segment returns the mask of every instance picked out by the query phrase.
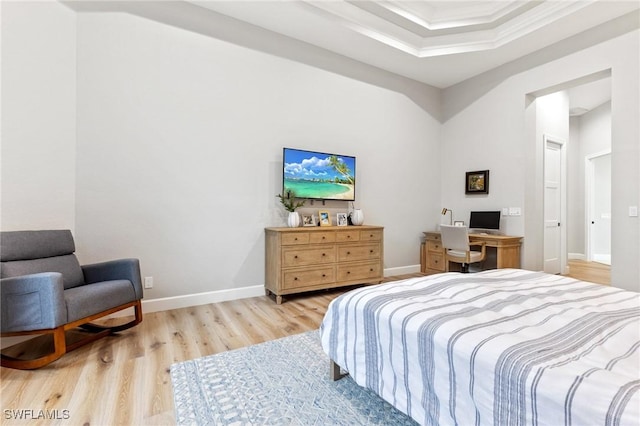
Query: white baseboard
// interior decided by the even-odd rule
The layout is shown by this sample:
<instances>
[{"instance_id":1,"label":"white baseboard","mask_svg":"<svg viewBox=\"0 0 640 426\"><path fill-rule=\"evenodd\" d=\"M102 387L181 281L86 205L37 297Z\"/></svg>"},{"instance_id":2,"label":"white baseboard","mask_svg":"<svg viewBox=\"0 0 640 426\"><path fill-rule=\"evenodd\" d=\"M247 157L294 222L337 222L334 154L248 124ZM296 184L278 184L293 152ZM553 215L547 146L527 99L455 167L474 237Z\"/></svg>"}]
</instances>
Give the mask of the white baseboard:
<instances>
[{"instance_id":1,"label":"white baseboard","mask_svg":"<svg viewBox=\"0 0 640 426\"><path fill-rule=\"evenodd\" d=\"M568 260L587 260L586 257L586 255L581 253L568 253Z\"/></svg>"},{"instance_id":2,"label":"white baseboard","mask_svg":"<svg viewBox=\"0 0 640 426\"><path fill-rule=\"evenodd\" d=\"M409 274L416 273L420 272L420 265L408 265L408 266L389 268L384 269L384 276L387 277L391 276Z\"/></svg>"},{"instance_id":3,"label":"white baseboard","mask_svg":"<svg viewBox=\"0 0 640 426\"><path fill-rule=\"evenodd\" d=\"M265 295L265 290L263 285L259 285L234 289L228 289L201 293L146 300L142 300L142 308L143 314L201 305L260 296ZM129 308L112 314L110 317L119 317L133 315L133 308Z\"/></svg>"},{"instance_id":4,"label":"white baseboard","mask_svg":"<svg viewBox=\"0 0 640 426\"><path fill-rule=\"evenodd\" d=\"M262 296L265 294L264 285L257 285L255 286L246 287L235 289L229 289L163 298L142 300L142 306L143 314L214 303L253 297ZM420 272L420 265L410 265L401 267L387 268L384 271L384 276L386 277ZM133 316L133 307L125 310L114 313L110 317Z\"/></svg>"}]
</instances>

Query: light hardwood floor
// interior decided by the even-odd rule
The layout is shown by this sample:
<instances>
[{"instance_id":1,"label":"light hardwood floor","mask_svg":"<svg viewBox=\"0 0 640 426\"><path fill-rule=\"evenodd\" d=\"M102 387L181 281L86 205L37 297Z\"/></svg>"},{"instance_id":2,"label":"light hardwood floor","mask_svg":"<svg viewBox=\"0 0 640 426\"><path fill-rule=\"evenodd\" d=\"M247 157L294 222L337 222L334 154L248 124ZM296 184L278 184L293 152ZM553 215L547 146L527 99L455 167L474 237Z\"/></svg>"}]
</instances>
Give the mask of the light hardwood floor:
<instances>
[{"instance_id":1,"label":"light hardwood floor","mask_svg":"<svg viewBox=\"0 0 640 426\"><path fill-rule=\"evenodd\" d=\"M116 336L108 337L70 353L46 367L33 371L20 371L0 368L2 425L42 424L89 425L167 425L175 423L172 391L169 370L171 364L312 330L318 328L330 301L346 290L342 289L289 297L280 306L266 296L146 314L141 324ZM69 418L56 421L45 419L34 421L16 420L5 410L32 410L31 414L36 417L42 409L46 413ZM414 274L387 278L387 281L421 275ZM48 344L44 341L41 346L29 344L29 348L41 349Z\"/></svg>"},{"instance_id":2,"label":"light hardwood floor","mask_svg":"<svg viewBox=\"0 0 640 426\"><path fill-rule=\"evenodd\" d=\"M601 284L610 285L611 283L611 277L610 266L601 263L576 260L570 260L568 264L570 272L566 275L582 280Z\"/></svg>"}]
</instances>

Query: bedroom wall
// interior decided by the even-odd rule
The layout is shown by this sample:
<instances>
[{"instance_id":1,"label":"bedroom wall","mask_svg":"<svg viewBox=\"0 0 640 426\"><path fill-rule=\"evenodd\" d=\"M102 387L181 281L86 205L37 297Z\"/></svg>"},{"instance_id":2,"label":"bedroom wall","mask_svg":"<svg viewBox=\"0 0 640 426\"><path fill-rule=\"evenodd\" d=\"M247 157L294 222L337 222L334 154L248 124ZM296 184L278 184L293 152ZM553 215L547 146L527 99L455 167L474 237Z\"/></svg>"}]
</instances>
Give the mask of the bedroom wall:
<instances>
[{"instance_id":1,"label":"bedroom wall","mask_svg":"<svg viewBox=\"0 0 640 426\"><path fill-rule=\"evenodd\" d=\"M640 130L637 118L640 114L638 78L639 70L640 32L636 30L604 42L520 72L520 63L513 73L504 69L494 71L445 90L443 94L443 107L446 121L443 125L442 192L444 205L462 213L470 208L467 199L460 192L461 181L459 161L465 161L464 167L491 168L490 196L473 201L480 208L497 206L520 205L525 207L523 217L509 217L505 232L524 236L522 263L525 268L534 268L538 265L542 233L538 231L542 223L541 212L536 210L536 184L541 164L536 154L539 141L529 135L530 127L527 109L531 102L527 95L610 69L612 77L612 166L613 170L612 241L612 282L615 286L640 292L640 269L637 261L640 257L640 230L637 217L628 216L628 207L640 204L638 198L640 179L637 166L640 155ZM471 165L466 160L461 160L462 152L477 157Z\"/></svg>"},{"instance_id":2,"label":"bedroom wall","mask_svg":"<svg viewBox=\"0 0 640 426\"><path fill-rule=\"evenodd\" d=\"M75 85L76 80L75 39L75 13L57 2L0 2L1 26L1 65L2 110L0 126L2 130L1 147L1 201L0 228L4 231L29 229L66 228L75 229Z\"/></svg>"},{"instance_id":3,"label":"bedroom wall","mask_svg":"<svg viewBox=\"0 0 640 426\"><path fill-rule=\"evenodd\" d=\"M364 210L367 223L385 226L385 268L390 271L418 268L420 234L438 215L431 207L439 201L439 162L440 122L404 94L293 61L136 16L120 13L83 13L78 15L78 118L77 237L82 261L96 261L119 256L140 257L144 275L154 276L155 287L144 294L148 300L217 291L247 289L263 295L264 271L264 226L284 226L286 216L275 195L281 191L282 146L349 154L357 157L357 207ZM332 212L347 211L346 202L326 205ZM323 206L317 203L302 210L316 211Z\"/></svg>"}]
</instances>

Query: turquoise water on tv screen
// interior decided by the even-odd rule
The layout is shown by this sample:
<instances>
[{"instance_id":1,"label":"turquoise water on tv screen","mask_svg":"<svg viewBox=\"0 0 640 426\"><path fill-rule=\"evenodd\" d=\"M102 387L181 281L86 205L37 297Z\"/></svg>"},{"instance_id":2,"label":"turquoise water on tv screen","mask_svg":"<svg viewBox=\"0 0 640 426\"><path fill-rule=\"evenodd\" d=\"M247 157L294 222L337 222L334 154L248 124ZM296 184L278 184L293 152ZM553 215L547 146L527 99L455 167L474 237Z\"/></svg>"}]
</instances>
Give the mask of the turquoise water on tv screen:
<instances>
[{"instance_id":1,"label":"turquoise water on tv screen","mask_svg":"<svg viewBox=\"0 0 640 426\"><path fill-rule=\"evenodd\" d=\"M313 198L317 199L321 198L346 199L347 194L350 190L350 187L346 185L324 182L319 182L300 180L295 180L285 179L285 190L290 189L295 193L297 198Z\"/></svg>"}]
</instances>

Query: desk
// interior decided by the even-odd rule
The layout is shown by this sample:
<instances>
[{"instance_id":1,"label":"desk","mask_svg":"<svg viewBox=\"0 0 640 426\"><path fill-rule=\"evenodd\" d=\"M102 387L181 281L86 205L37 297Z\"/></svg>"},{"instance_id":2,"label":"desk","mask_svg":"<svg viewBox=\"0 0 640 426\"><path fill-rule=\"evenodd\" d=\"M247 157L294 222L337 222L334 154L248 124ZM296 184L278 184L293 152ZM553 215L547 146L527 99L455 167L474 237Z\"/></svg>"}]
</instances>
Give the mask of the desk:
<instances>
[{"instance_id":1,"label":"desk","mask_svg":"<svg viewBox=\"0 0 640 426\"><path fill-rule=\"evenodd\" d=\"M501 235L485 234L469 234L470 242L485 242L486 247L495 248L495 267L499 269L502 268L520 268L520 249L522 242L522 237ZM424 273L437 273L445 271L444 254L444 249L441 242L441 236L439 231L429 231L424 233L425 236L422 242L420 255L421 263L421 271Z\"/></svg>"}]
</instances>

